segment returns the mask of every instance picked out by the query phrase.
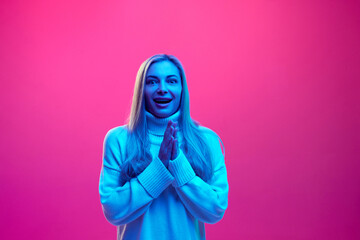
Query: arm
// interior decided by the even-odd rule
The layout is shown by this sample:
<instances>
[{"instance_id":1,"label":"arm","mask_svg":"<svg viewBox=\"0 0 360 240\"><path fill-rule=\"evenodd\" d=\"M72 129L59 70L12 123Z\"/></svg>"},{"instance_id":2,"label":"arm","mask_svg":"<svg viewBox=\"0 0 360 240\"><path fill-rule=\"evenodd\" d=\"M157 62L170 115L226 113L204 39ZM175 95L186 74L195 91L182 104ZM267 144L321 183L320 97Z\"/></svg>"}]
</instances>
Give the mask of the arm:
<instances>
[{"instance_id":1,"label":"arm","mask_svg":"<svg viewBox=\"0 0 360 240\"><path fill-rule=\"evenodd\" d=\"M227 174L224 159L217 136L210 134L208 142L212 149L211 153L214 160L213 164L214 174L212 178L207 182L203 181L200 177L196 176L194 171L185 156L180 149L178 157L169 163L169 169L175 178L173 185L184 205L193 216L201 221L209 223L216 223L222 218L227 207L228 201L228 191Z\"/></svg>"},{"instance_id":2,"label":"arm","mask_svg":"<svg viewBox=\"0 0 360 240\"><path fill-rule=\"evenodd\" d=\"M120 165L126 160L122 159L125 155L121 146L125 147L126 139L126 129L116 128L109 131L105 138L104 144L103 163L100 176L99 187L100 198L104 214L107 220L114 225L122 225L132 221L142 215L149 207L153 199L158 197L164 189L168 187L174 179L166 168L158 158L154 158L141 174L120 186Z\"/></svg>"}]
</instances>

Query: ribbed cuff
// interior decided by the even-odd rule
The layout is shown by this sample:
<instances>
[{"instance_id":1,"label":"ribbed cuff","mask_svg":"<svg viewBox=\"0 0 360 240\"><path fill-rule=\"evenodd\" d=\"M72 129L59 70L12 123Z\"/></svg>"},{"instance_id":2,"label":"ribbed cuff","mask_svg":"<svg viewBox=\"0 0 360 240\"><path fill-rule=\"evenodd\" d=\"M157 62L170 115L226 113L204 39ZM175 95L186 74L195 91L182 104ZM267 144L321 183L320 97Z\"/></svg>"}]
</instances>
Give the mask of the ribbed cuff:
<instances>
[{"instance_id":1,"label":"ribbed cuff","mask_svg":"<svg viewBox=\"0 0 360 240\"><path fill-rule=\"evenodd\" d=\"M174 178L161 161L158 157L157 157L152 160L152 161L145 169L142 173L138 175L138 179L141 184L152 197L156 198L173 182Z\"/></svg>"},{"instance_id":2,"label":"ribbed cuff","mask_svg":"<svg viewBox=\"0 0 360 240\"><path fill-rule=\"evenodd\" d=\"M179 187L185 184L194 178L196 175L190 164L181 150L180 150L178 155L176 159L172 160L169 161L169 170L176 180L172 183L174 187Z\"/></svg>"}]
</instances>

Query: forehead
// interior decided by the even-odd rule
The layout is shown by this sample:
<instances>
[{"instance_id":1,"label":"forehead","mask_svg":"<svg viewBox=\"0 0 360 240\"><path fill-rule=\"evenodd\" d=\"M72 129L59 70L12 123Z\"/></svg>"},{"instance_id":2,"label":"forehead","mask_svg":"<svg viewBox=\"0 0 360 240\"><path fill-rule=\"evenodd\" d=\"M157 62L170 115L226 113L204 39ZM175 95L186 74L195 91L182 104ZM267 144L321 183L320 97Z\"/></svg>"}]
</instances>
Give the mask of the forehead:
<instances>
[{"instance_id":1,"label":"forehead","mask_svg":"<svg viewBox=\"0 0 360 240\"><path fill-rule=\"evenodd\" d=\"M180 74L179 70L172 62L168 61L165 60L165 61L156 62L152 64L151 65L148 70L147 72L147 76L151 75L154 76L161 77L165 77L170 75L174 75L179 77L180 79Z\"/></svg>"}]
</instances>

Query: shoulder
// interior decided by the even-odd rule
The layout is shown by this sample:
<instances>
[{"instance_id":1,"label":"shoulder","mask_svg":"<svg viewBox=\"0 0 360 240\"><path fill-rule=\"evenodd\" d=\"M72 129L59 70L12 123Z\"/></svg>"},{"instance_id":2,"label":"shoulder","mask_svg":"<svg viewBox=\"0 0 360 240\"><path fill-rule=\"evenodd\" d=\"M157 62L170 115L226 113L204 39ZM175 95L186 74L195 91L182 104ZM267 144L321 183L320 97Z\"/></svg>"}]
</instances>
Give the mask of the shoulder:
<instances>
[{"instance_id":1,"label":"shoulder","mask_svg":"<svg viewBox=\"0 0 360 240\"><path fill-rule=\"evenodd\" d=\"M224 152L224 146L222 141L218 134L214 131L209 128L208 128L204 126L199 125L198 128L205 140L210 146L218 146L222 148L222 152Z\"/></svg>"},{"instance_id":2,"label":"shoulder","mask_svg":"<svg viewBox=\"0 0 360 240\"><path fill-rule=\"evenodd\" d=\"M220 138L217 133L212 130L211 129L204 126L199 125L198 128L201 133L206 139L211 140L220 140Z\"/></svg>"},{"instance_id":3,"label":"shoulder","mask_svg":"<svg viewBox=\"0 0 360 240\"><path fill-rule=\"evenodd\" d=\"M126 139L128 132L127 124L122 126L118 126L111 129L107 132L105 136L104 143L109 144L113 144L118 143Z\"/></svg>"},{"instance_id":4,"label":"shoulder","mask_svg":"<svg viewBox=\"0 0 360 240\"><path fill-rule=\"evenodd\" d=\"M198 128L202 135L204 140L209 148L209 150L212 154L215 159L213 160L218 159L216 160L224 159L225 155L225 148L223 143L221 139L217 133L209 128L199 125ZM218 161L220 162L216 162L213 164L217 165L220 163L222 164L223 161Z\"/></svg>"},{"instance_id":5,"label":"shoulder","mask_svg":"<svg viewBox=\"0 0 360 240\"><path fill-rule=\"evenodd\" d=\"M127 136L128 130L126 125L122 126L115 127L109 130L106 135L104 140L103 149L103 162L104 166L118 170L118 165L119 167L122 160L121 160L123 156L122 154L124 151L124 147L126 146Z\"/></svg>"}]
</instances>

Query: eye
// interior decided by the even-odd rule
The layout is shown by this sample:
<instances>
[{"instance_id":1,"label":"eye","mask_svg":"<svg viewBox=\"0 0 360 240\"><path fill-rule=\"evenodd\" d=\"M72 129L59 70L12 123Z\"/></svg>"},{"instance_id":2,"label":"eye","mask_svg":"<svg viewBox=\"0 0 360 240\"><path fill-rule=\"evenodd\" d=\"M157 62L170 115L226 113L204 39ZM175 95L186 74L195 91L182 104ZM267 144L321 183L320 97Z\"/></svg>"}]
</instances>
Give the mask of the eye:
<instances>
[{"instance_id":1,"label":"eye","mask_svg":"<svg viewBox=\"0 0 360 240\"><path fill-rule=\"evenodd\" d=\"M168 83L175 84L177 83L177 79L171 78L173 79L168 79Z\"/></svg>"},{"instance_id":2,"label":"eye","mask_svg":"<svg viewBox=\"0 0 360 240\"><path fill-rule=\"evenodd\" d=\"M147 85L154 85L158 82L156 80L152 79L148 79L146 82Z\"/></svg>"}]
</instances>

